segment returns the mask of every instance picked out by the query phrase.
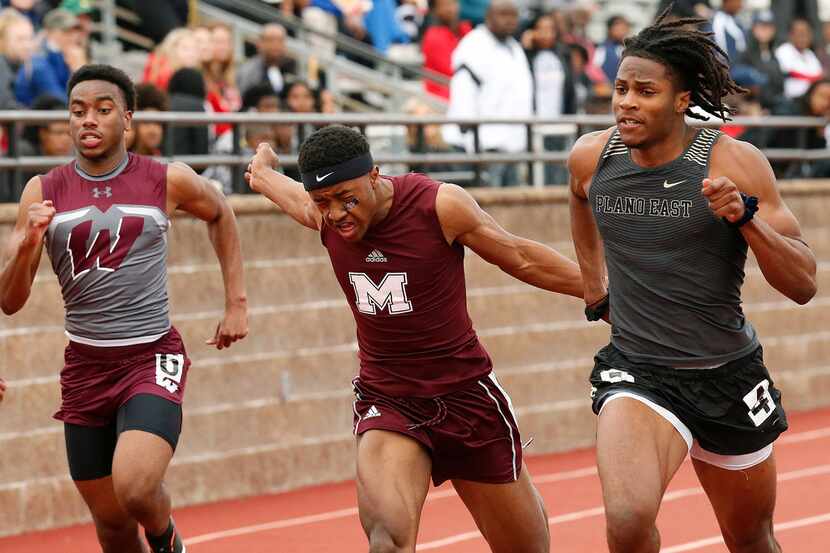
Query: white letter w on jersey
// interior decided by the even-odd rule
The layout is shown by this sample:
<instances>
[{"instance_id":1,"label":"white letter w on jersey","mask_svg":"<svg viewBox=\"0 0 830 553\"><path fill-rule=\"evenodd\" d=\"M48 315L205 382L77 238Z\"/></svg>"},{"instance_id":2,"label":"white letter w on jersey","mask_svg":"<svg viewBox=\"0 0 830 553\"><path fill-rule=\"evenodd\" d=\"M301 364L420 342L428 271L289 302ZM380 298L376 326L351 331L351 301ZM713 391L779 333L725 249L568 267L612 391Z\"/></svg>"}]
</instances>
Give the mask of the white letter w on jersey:
<instances>
[{"instance_id":1,"label":"white letter w on jersey","mask_svg":"<svg viewBox=\"0 0 830 553\"><path fill-rule=\"evenodd\" d=\"M374 315L379 307L380 311L387 308L390 315L412 312L412 303L408 301L406 291L407 277L406 273L387 273L378 286L364 273L349 272L349 279L355 291L357 308L362 313Z\"/></svg>"}]
</instances>

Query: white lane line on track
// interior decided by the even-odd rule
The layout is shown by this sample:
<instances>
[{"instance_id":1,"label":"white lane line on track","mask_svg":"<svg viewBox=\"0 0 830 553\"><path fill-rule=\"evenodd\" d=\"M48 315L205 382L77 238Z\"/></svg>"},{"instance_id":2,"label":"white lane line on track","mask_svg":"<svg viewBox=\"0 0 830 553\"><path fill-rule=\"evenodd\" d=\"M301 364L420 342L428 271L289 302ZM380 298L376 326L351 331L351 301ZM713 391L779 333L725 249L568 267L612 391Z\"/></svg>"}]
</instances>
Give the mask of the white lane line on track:
<instances>
[{"instance_id":1,"label":"white lane line on track","mask_svg":"<svg viewBox=\"0 0 830 553\"><path fill-rule=\"evenodd\" d=\"M420 544L416 548L417 552L435 549L474 539L483 539L479 531L471 531ZM592 508L547 518L550 526L604 515L603 507ZM819 475L830 474L830 464L826 464L778 474L778 482L789 481ZM674 501L693 496L704 495L704 490L700 487L691 487L672 491L664 494L663 503ZM700 546L709 545L712 538L707 538L706 543ZM661 553L669 553L669 550L662 550ZM780 525L775 525L777 530ZM784 523L785 525L794 523ZM712 543L721 543L717 541Z\"/></svg>"},{"instance_id":2,"label":"white lane line on track","mask_svg":"<svg viewBox=\"0 0 830 553\"><path fill-rule=\"evenodd\" d=\"M354 507L304 516L282 519L260 524L246 526L198 535L185 539L185 545L191 545L243 535L251 534L284 528L299 526L354 516L358 514L358 509ZM565 471L537 475L533 477L534 484L542 484L570 480L597 475L597 470L594 466ZM830 427L793 434L779 439L776 444L794 443L819 439L830 436ZM551 525L596 515L587 512L593 513L596 509L566 514L549 519ZM452 489L433 491L427 497L426 502L457 496L456 492ZM462 536L472 536L458 541L480 537L480 533L476 531L458 535ZM683 490L666 493L666 498L683 491ZM804 470L811 471L818 470L819 466ZM790 473L783 473L779 475L779 481L784 475ZM419 550L433 541L418 547ZM599 508L599 515L604 511Z\"/></svg>"},{"instance_id":3,"label":"white lane line on track","mask_svg":"<svg viewBox=\"0 0 830 553\"><path fill-rule=\"evenodd\" d=\"M794 529L830 522L830 512L824 514L776 524L774 526L774 531L779 532ZM673 546L667 548L661 549L661 553L678 553L690 551L711 545L724 544L722 536L713 536L707 538Z\"/></svg>"}]
</instances>

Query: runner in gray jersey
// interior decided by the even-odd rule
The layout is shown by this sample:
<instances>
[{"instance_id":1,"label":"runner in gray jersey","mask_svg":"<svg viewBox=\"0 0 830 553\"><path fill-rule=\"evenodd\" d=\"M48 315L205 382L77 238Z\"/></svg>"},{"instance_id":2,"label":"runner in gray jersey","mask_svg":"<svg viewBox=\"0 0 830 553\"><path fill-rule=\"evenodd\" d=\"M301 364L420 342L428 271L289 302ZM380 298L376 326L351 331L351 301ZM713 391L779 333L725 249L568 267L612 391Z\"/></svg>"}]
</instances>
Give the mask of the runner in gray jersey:
<instances>
[{"instance_id":1,"label":"runner in gray jersey","mask_svg":"<svg viewBox=\"0 0 830 553\"><path fill-rule=\"evenodd\" d=\"M186 550L171 518L171 498L161 483L180 436L183 398L189 361L180 336L170 322L166 284L167 236L171 213L178 208L206 222L225 282L225 313L209 343L221 350L247 334L247 311L239 240L234 215L223 196L185 164L167 164L126 152L124 137L132 118L136 91L125 73L110 66L91 65L80 68L69 80L70 130L77 155L75 161L29 180L21 198L17 222L4 254L0 276L0 306L5 314L18 312L29 298L44 244L61 287L66 310L66 331L69 341L61 374L61 406L55 417L63 421L70 475L90 510L103 553L146 553L139 531L140 524L153 553L182 553Z\"/></svg>"},{"instance_id":2,"label":"runner in gray jersey","mask_svg":"<svg viewBox=\"0 0 830 553\"><path fill-rule=\"evenodd\" d=\"M569 158L573 239L585 283L586 314L591 321L602 317L611 323L611 343L597 354L591 378L594 411L598 414L597 457L605 504L608 546L612 553L658 553L661 544L655 522L664 491L688 453L716 514L727 546L732 553L775 553L781 550L773 535L776 473L772 442L788 427L780 396L764 364L758 337L741 310L741 290L748 247L752 250L767 281L784 295L803 305L815 295L815 258L801 238L799 224L780 197L770 165L758 149L713 130L691 128L684 117L704 118L700 111L727 118L723 97L743 90L731 80L724 56L707 33L697 30L704 20L666 21L665 16L626 42L612 100L617 126L580 137Z\"/></svg>"}]
</instances>

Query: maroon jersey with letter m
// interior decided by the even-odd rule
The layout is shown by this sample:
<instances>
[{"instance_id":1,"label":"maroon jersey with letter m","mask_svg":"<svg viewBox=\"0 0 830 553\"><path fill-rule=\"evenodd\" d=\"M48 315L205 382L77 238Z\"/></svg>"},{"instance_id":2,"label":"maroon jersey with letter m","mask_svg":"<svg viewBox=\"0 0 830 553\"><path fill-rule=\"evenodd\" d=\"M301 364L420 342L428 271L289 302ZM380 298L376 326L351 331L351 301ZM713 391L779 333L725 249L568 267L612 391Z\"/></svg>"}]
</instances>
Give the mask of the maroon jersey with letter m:
<instances>
[{"instance_id":1,"label":"maroon jersey with letter m","mask_svg":"<svg viewBox=\"0 0 830 553\"><path fill-rule=\"evenodd\" d=\"M447 245L434 206L440 184L419 173L388 178L394 186L393 203L385 219L371 228L360 242L347 242L324 223L321 230L321 239L327 249L337 278L348 300L356 321L361 366L360 375L361 382L392 396L432 397L454 391L487 376L491 369L491 360L478 339L467 311L464 266L464 247L459 244Z\"/></svg>"}]
</instances>

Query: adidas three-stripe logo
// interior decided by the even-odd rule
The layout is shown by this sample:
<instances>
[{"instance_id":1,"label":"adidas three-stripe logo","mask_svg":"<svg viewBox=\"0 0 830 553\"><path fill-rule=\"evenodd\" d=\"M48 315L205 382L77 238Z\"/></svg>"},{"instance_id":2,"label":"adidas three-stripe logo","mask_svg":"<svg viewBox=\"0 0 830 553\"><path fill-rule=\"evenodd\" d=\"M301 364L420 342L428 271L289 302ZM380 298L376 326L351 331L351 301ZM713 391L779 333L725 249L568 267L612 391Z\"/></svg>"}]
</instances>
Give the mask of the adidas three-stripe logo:
<instances>
[{"instance_id":1,"label":"adidas three-stripe logo","mask_svg":"<svg viewBox=\"0 0 830 553\"><path fill-rule=\"evenodd\" d=\"M373 249L370 253L365 259L366 262L372 263L387 262L388 260L384 255L384 254L377 249Z\"/></svg>"},{"instance_id":2,"label":"adidas three-stripe logo","mask_svg":"<svg viewBox=\"0 0 830 553\"><path fill-rule=\"evenodd\" d=\"M382 416L380 412L375 405L371 405L370 407L363 417L362 417L364 420L370 418Z\"/></svg>"}]
</instances>

